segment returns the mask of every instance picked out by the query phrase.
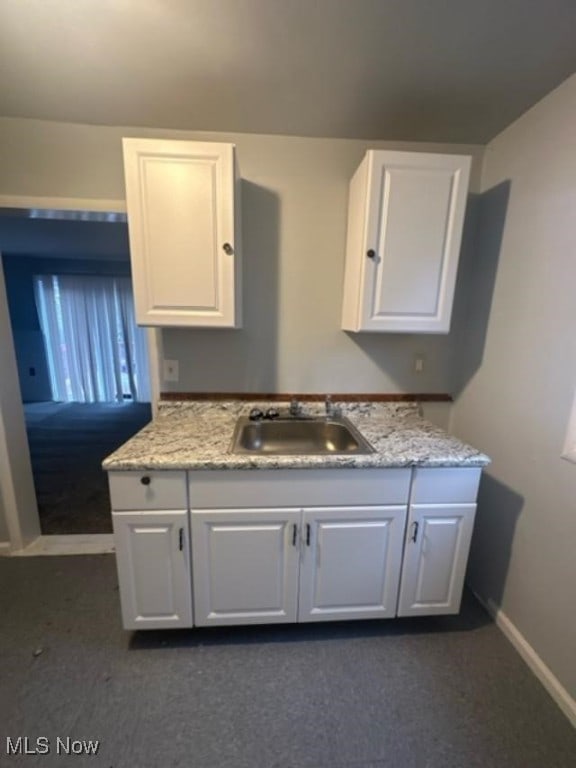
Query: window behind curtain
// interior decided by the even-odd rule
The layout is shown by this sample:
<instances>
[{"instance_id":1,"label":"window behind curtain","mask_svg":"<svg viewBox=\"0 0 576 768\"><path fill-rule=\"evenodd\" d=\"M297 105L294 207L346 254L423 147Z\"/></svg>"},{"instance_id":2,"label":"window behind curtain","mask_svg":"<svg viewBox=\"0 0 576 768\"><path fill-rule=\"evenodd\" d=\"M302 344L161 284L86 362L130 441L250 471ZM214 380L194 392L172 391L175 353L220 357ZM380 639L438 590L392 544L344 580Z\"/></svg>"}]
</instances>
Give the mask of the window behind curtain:
<instances>
[{"instance_id":1,"label":"window behind curtain","mask_svg":"<svg viewBox=\"0 0 576 768\"><path fill-rule=\"evenodd\" d=\"M147 348L145 332L136 326L131 281L126 277L58 275L43 275L34 277L35 296L46 346L53 398L60 401L105 402L129 400L150 401Z\"/></svg>"}]
</instances>

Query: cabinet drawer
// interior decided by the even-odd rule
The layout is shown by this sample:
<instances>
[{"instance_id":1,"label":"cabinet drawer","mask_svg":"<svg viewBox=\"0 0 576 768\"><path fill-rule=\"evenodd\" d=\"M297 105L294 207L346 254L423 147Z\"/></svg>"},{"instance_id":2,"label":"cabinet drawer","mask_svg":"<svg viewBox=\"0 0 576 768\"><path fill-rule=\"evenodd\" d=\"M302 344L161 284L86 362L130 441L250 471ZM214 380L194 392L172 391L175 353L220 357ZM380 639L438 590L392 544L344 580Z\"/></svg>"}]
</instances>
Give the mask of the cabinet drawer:
<instances>
[{"instance_id":1,"label":"cabinet drawer","mask_svg":"<svg viewBox=\"0 0 576 768\"><path fill-rule=\"evenodd\" d=\"M415 470L411 498L411 504L420 503L432 504L439 503L475 503L482 469L478 467L464 467L462 468L419 468Z\"/></svg>"},{"instance_id":2,"label":"cabinet drawer","mask_svg":"<svg viewBox=\"0 0 576 768\"><path fill-rule=\"evenodd\" d=\"M185 471L113 471L108 474L112 509L116 511L127 510L175 510L187 508L187 488Z\"/></svg>"},{"instance_id":3,"label":"cabinet drawer","mask_svg":"<svg viewBox=\"0 0 576 768\"><path fill-rule=\"evenodd\" d=\"M322 506L407 504L412 469L394 469L324 469L247 471L243 470L201 470L189 472L189 495L191 508L211 509L216 508L291 507Z\"/></svg>"}]
</instances>

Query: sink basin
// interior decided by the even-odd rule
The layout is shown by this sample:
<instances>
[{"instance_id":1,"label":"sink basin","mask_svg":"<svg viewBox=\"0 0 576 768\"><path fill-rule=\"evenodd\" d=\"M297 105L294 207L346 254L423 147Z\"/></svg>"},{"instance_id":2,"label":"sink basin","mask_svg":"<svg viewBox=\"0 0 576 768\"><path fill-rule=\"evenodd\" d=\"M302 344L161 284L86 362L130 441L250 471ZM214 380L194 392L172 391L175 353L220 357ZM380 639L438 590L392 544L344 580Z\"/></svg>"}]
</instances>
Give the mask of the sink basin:
<instances>
[{"instance_id":1,"label":"sink basin","mask_svg":"<svg viewBox=\"0 0 576 768\"><path fill-rule=\"evenodd\" d=\"M315 455L338 454L353 455L373 453L373 449L353 425L345 417L331 418L291 418L270 420L252 421L245 417L240 417L237 422L232 441L231 452L238 454L277 455Z\"/></svg>"}]
</instances>

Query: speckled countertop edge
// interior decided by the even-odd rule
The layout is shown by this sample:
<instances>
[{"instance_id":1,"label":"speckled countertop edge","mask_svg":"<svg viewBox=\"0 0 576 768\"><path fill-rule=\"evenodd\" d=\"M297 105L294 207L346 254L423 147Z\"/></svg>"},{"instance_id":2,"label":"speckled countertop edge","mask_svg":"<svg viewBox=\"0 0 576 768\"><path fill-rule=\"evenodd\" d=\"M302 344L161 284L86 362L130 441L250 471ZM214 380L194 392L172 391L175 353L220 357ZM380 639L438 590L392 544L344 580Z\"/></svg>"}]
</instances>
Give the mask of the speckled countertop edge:
<instances>
[{"instance_id":1,"label":"speckled countertop edge","mask_svg":"<svg viewBox=\"0 0 576 768\"><path fill-rule=\"evenodd\" d=\"M342 413L353 423L374 449L374 453L366 455L323 455L257 456L231 454L230 448L234 426L239 415L247 415L252 407L268 408L270 402L233 400L216 402L170 401L160 402L158 417L103 461L104 470L239 469L373 468L418 466L427 467L486 466L490 461L489 457L422 418L417 403L339 403ZM305 415L323 415L325 406L321 403L304 403ZM273 406L285 411L289 404L274 402Z\"/></svg>"}]
</instances>

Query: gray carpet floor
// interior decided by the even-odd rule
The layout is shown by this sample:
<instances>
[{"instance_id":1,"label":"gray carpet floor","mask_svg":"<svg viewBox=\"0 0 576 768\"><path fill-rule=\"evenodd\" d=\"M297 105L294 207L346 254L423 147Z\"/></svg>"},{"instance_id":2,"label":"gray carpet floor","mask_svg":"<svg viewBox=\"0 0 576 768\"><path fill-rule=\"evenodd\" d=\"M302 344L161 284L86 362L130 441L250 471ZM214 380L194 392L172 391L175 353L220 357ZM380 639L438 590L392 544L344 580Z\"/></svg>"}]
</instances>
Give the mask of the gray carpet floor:
<instances>
[{"instance_id":1,"label":"gray carpet floor","mask_svg":"<svg viewBox=\"0 0 576 768\"><path fill-rule=\"evenodd\" d=\"M61 534L112 533L109 492L106 474L101 469L101 461L151 420L151 406L145 403L31 403L24 406L27 431L42 534L46 535Z\"/></svg>"},{"instance_id":2,"label":"gray carpet floor","mask_svg":"<svg viewBox=\"0 0 576 768\"><path fill-rule=\"evenodd\" d=\"M466 594L461 616L386 621L133 633L121 629L114 557L106 556L0 558L0 764L8 766L96 766L106 768L389 768L571 768L576 765L576 733L501 633L471 596ZM18 736L101 740L99 754L90 757L34 756L6 758L4 738Z\"/></svg>"}]
</instances>

